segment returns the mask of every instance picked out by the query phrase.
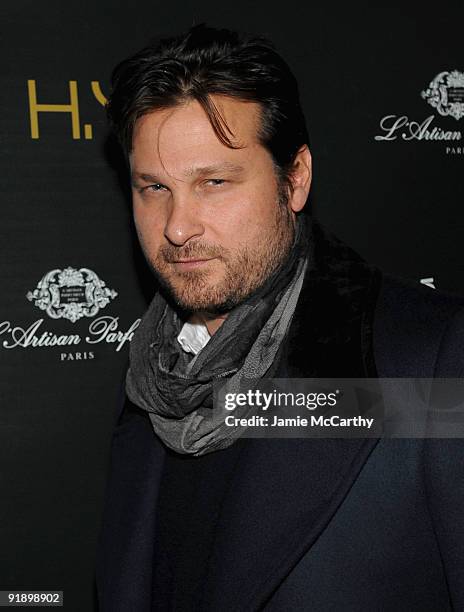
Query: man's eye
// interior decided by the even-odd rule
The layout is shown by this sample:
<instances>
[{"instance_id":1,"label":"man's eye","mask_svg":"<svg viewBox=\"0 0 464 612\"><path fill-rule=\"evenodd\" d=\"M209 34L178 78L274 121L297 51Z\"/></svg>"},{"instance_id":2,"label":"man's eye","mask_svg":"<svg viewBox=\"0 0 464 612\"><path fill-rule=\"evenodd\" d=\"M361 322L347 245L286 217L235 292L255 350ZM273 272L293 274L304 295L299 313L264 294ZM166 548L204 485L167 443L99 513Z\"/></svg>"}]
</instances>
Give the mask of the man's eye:
<instances>
[{"instance_id":1,"label":"man's eye","mask_svg":"<svg viewBox=\"0 0 464 612\"><path fill-rule=\"evenodd\" d=\"M210 179L206 182L213 185L214 186L218 186L224 184L226 181L223 179Z\"/></svg>"},{"instance_id":2,"label":"man's eye","mask_svg":"<svg viewBox=\"0 0 464 612\"><path fill-rule=\"evenodd\" d=\"M156 192L160 191L164 189L164 186L158 183L156 184L150 185L147 187L145 189Z\"/></svg>"}]
</instances>

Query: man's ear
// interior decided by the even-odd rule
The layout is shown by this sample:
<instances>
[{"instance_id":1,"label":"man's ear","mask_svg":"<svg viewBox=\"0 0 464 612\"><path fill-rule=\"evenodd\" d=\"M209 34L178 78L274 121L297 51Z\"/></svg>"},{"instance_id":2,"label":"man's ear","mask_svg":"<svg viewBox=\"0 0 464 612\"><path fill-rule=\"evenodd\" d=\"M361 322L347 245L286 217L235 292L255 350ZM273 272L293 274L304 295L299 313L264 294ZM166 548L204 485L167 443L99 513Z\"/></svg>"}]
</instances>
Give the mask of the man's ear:
<instances>
[{"instance_id":1,"label":"man's ear","mask_svg":"<svg viewBox=\"0 0 464 612\"><path fill-rule=\"evenodd\" d=\"M312 177L312 158L308 147L306 144L301 146L295 157L291 178L293 189L289 202L290 207L293 212L300 212L303 208L307 200L309 193Z\"/></svg>"}]
</instances>

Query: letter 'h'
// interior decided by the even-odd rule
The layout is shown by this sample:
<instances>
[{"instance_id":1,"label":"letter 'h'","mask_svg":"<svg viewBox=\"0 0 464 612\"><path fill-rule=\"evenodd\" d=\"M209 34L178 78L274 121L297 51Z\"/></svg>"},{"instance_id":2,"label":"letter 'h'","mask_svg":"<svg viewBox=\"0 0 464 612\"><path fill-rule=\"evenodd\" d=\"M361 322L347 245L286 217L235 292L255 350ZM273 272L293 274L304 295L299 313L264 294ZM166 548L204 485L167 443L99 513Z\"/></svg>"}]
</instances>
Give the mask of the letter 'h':
<instances>
[{"instance_id":1,"label":"letter 'h'","mask_svg":"<svg viewBox=\"0 0 464 612\"><path fill-rule=\"evenodd\" d=\"M79 110L78 102L77 81L69 81L70 104L41 104L37 103L36 80L28 80L28 86L30 114L31 135L32 139L38 139L39 135L38 112L57 112L61 113L65 112L71 114L72 128L72 135L73 139L80 139Z\"/></svg>"}]
</instances>

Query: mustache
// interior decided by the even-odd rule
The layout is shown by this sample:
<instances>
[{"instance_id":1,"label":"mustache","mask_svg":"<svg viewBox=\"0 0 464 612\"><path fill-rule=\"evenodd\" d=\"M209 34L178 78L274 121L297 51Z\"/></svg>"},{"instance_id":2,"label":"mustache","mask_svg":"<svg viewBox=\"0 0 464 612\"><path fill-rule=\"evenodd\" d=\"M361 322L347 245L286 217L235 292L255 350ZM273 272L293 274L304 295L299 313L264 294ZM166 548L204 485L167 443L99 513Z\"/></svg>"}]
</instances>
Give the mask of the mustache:
<instances>
[{"instance_id":1,"label":"mustache","mask_svg":"<svg viewBox=\"0 0 464 612\"><path fill-rule=\"evenodd\" d=\"M227 258L228 250L218 245L213 245L202 243L193 243L178 247L174 245L164 245L159 250L159 256L167 262L172 262L179 259L198 259L221 258Z\"/></svg>"}]
</instances>

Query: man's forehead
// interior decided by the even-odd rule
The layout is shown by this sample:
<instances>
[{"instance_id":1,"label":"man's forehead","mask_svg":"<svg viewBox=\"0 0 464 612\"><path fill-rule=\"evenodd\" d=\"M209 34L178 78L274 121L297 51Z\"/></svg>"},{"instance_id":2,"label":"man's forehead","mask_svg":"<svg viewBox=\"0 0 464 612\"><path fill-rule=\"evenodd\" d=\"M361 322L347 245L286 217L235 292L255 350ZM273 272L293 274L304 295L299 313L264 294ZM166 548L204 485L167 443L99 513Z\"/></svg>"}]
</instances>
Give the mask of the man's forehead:
<instances>
[{"instance_id":1,"label":"man's forehead","mask_svg":"<svg viewBox=\"0 0 464 612\"><path fill-rule=\"evenodd\" d=\"M255 103L247 104L237 100L221 99L217 96L214 101L229 129L226 133L230 136L235 149L228 146L221 141L213 128L205 111L197 101L168 109L154 111L140 118L135 126L132 151L130 157L132 172L134 178L150 174L158 176L166 171L186 178L216 172L243 173L247 165L251 163L257 147L261 148L257 136L257 117L259 117L259 106Z\"/></svg>"},{"instance_id":2,"label":"man's forehead","mask_svg":"<svg viewBox=\"0 0 464 612\"><path fill-rule=\"evenodd\" d=\"M148 147L182 148L187 146L204 145L215 147L226 147L219 137L206 111L197 100L190 100L174 107L155 110L145 114L136 121L133 134L133 149L141 146ZM211 101L215 108L223 131L235 146L245 147L258 142L258 131L260 123L260 107L257 103L238 100L229 97L211 95Z\"/></svg>"}]
</instances>

